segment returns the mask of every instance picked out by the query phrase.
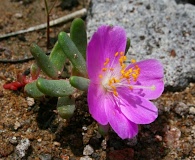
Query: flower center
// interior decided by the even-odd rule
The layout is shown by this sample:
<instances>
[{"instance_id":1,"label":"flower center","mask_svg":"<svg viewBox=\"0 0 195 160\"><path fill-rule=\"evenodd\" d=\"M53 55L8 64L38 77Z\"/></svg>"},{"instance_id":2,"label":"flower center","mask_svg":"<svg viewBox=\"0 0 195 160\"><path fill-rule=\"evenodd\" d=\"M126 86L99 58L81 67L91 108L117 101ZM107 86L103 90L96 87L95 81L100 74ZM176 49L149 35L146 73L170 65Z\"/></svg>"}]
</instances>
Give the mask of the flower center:
<instances>
[{"instance_id":1,"label":"flower center","mask_svg":"<svg viewBox=\"0 0 195 160\"><path fill-rule=\"evenodd\" d=\"M116 52L113 60L111 64L109 57L108 59L107 57L103 65L102 72L99 76L100 79L102 79L102 84L105 89L110 92L114 92L112 93L116 96L118 96L117 87L127 87L131 90L135 87L139 87L134 85L133 86L132 82L136 82L140 74L140 67L137 65L136 60L132 59L131 62L133 65L134 66L128 69L127 68L125 62L127 59L127 58L124 54L124 52ZM118 64L114 64L114 66L113 65L113 64L116 59L118 60ZM112 67L116 67L114 68Z\"/></svg>"}]
</instances>

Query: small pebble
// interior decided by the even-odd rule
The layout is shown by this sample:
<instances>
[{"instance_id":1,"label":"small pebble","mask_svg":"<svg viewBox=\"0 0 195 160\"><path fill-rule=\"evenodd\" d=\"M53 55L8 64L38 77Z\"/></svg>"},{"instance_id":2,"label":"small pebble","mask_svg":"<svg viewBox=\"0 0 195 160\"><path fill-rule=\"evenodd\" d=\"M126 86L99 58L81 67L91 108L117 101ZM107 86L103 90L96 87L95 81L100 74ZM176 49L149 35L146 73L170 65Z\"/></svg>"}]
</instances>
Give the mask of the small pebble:
<instances>
[{"instance_id":1,"label":"small pebble","mask_svg":"<svg viewBox=\"0 0 195 160\"><path fill-rule=\"evenodd\" d=\"M83 155L87 155L85 156L91 155L94 151L94 150L90 145L86 145L83 151Z\"/></svg>"},{"instance_id":2,"label":"small pebble","mask_svg":"<svg viewBox=\"0 0 195 160\"><path fill-rule=\"evenodd\" d=\"M20 124L17 120L14 124L14 129L16 130L21 127L21 122Z\"/></svg>"},{"instance_id":3,"label":"small pebble","mask_svg":"<svg viewBox=\"0 0 195 160\"><path fill-rule=\"evenodd\" d=\"M36 140L39 142L41 142L43 140L40 138Z\"/></svg>"},{"instance_id":4,"label":"small pebble","mask_svg":"<svg viewBox=\"0 0 195 160\"><path fill-rule=\"evenodd\" d=\"M12 144L17 144L18 142L16 137L15 136L11 138L10 137L9 142Z\"/></svg>"},{"instance_id":5,"label":"small pebble","mask_svg":"<svg viewBox=\"0 0 195 160\"><path fill-rule=\"evenodd\" d=\"M53 141L53 145L59 147L61 144L60 143L55 141L54 143Z\"/></svg>"},{"instance_id":6,"label":"small pebble","mask_svg":"<svg viewBox=\"0 0 195 160\"><path fill-rule=\"evenodd\" d=\"M91 160L93 159L88 156L83 156L85 157L81 157L80 160Z\"/></svg>"},{"instance_id":7,"label":"small pebble","mask_svg":"<svg viewBox=\"0 0 195 160\"><path fill-rule=\"evenodd\" d=\"M101 144L102 147L105 151L107 147L107 141L104 139Z\"/></svg>"},{"instance_id":8,"label":"small pebble","mask_svg":"<svg viewBox=\"0 0 195 160\"><path fill-rule=\"evenodd\" d=\"M27 97L26 99L27 101L28 106L31 107L35 104L34 98Z\"/></svg>"},{"instance_id":9,"label":"small pebble","mask_svg":"<svg viewBox=\"0 0 195 160\"><path fill-rule=\"evenodd\" d=\"M21 13L18 13L14 14L14 18L15 17L19 19L23 17L23 14Z\"/></svg>"},{"instance_id":10,"label":"small pebble","mask_svg":"<svg viewBox=\"0 0 195 160\"><path fill-rule=\"evenodd\" d=\"M185 115L187 112L188 114L189 108L185 103L181 102L179 102L176 106L174 110L175 112L181 116Z\"/></svg>"},{"instance_id":11,"label":"small pebble","mask_svg":"<svg viewBox=\"0 0 195 160\"><path fill-rule=\"evenodd\" d=\"M156 141L161 142L163 140L162 136L158 135L155 135L155 137Z\"/></svg>"},{"instance_id":12,"label":"small pebble","mask_svg":"<svg viewBox=\"0 0 195 160\"><path fill-rule=\"evenodd\" d=\"M85 131L87 131L87 128L88 127L84 126L81 128Z\"/></svg>"},{"instance_id":13,"label":"small pebble","mask_svg":"<svg viewBox=\"0 0 195 160\"><path fill-rule=\"evenodd\" d=\"M189 112L191 114L195 115L195 107L190 107Z\"/></svg>"},{"instance_id":14,"label":"small pebble","mask_svg":"<svg viewBox=\"0 0 195 160\"><path fill-rule=\"evenodd\" d=\"M39 156L40 160L51 160L52 158L51 154L40 154Z\"/></svg>"},{"instance_id":15,"label":"small pebble","mask_svg":"<svg viewBox=\"0 0 195 160\"><path fill-rule=\"evenodd\" d=\"M18 145L16 146L16 150L15 150L17 155L18 155L19 158L23 158L25 156L26 152L30 146L30 143L29 139L22 139Z\"/></svg>"}]
</instances>

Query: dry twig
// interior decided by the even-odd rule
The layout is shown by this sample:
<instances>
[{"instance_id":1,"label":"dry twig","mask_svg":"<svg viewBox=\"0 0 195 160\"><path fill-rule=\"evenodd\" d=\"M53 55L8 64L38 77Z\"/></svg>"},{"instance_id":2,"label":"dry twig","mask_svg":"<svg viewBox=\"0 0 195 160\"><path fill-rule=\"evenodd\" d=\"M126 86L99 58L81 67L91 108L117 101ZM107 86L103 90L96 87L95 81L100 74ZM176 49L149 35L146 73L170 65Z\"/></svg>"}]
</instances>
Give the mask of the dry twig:
<instances>
[{"instance_id":1,"label":"dry twig","mask_svg":"<svg viewBox=\"0 0 195 160\"><path fill-rule=\"evenodd\" d=\"M81 17L86 15L87 11L85 8L83 9L82 9L67 15L52 21L50 21L50 26L54 26L61 23L64 23L71 20L72 19L73 19L77 17ZM25 30L22 30L6 34L0 35L0 39L3 39L9 37L14 36L25 33L34 31L46 28L47 27L47 23L45 23L43 24L31 27ZM0 63L19 63L26 62L35 58L32 57L28 57L28 58L16 60L12 60L0 59Z\"/></svg>"},{"instance_id":2,"label":"dry twig","mask_svg":"<svg viewBox=\"0 0 195 160\"><path fill-rule=\"evenodd\" d=\"M50 26L54 26L61 23L64 23L71 20L72 19L76 18L77 17L81 17L86 15L87 11L84 7L83 9L77 11L62 17L55 20L50 21ZM43 24L31 27L27 29L14 32L6 34L4 34L0 35L0 39L3 39L9 37L14 36L25 33L34 31L46 28L47 27L47 23L45 23Z\"/></svg>"}]
</instances>

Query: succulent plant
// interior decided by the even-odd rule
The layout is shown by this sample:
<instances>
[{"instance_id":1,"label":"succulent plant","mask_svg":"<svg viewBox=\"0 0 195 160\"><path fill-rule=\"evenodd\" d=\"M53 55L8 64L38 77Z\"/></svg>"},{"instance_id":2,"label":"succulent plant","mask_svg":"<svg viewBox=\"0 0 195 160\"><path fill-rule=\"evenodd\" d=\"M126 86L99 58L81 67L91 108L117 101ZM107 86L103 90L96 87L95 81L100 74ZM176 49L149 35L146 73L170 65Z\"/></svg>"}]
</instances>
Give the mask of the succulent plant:
<instances>
[{"instance_id":1,"label":"succulent plant","mask_svg":"<svg viewBox=\"0 0 195 160\"><path fill-rule=\"evenodd\" d=\"M73 114L75 109L75 105L74 98L70 95L73 95L78 89L83 91L87 91L88 86L89 82L89 79L87 79L86 64L86 57L87 37L84 20L77 18L72 22L70 32L70 36L64 32L60 32L58 36L58 40L51 51L50 55L48 57L46 54L39 46L33 43L30 47L31 53L35 59L35 63L31 67L30 72L32 78L33 76L33 81L25 85L24 91L29 97L37 98L45 96L58 97L57 108L58 113L62 118L69 119ZM44 73L46 78L39 77L40 69ZM71 69L65 65L68 60L71 64ZM66 77L70 77L69 79L63 78L65 73L65 75L70 74ZM68 73L65 71L69 71Z\"/></svg>"},{"instance_id":2,"label":"succulent plant","mask_svg":"<svg viewBox=\"0 0 195 160\"><path fill-rule=\"evenodd\" d=\"M74 113L75 109L75 94L79 90L88 92L87 99L89 111L91 115L99 124L99 131L102 135L106 135L108 133L109 125L122 139L133 138L138 132L138 124L148 124L154 121L158 115L158 111L155 105L149 101L158 98L162 93L164 89L163 74L163 66L158 60L152 59L145 60L138 62L133 58L127 66L127 59L126 54L130 46L130 39L127 38L125 30L122 27L116 26L101 25L93 35L87 46L87 38L84 21L78 18L72 22L70 30L70 36L65 32L60 32L58 36L58 40L54 46L49 56L37 45L33 43L30 48L31 53L35 59L35 63L31 65L30 72L31 77L29 78L22 74L17 77L17 81L9 84L5 84L3 88L15 90L24 86L25 86L24 90L30 97L37 98L48 96L58 98L57 105L58 114L63 118L70 119ZM46 76L40 76L40 71L44 72ZM67 60L70 64L69 68L66 64Z\"/></svg>"}]
</instances>

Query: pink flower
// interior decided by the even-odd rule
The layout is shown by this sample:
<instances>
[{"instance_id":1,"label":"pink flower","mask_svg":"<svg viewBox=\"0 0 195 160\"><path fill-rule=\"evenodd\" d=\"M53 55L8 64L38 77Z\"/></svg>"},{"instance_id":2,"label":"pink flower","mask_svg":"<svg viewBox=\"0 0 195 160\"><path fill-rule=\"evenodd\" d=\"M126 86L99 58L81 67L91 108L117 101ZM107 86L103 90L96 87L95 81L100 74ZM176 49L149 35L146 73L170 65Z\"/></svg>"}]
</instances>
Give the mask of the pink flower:
<instances>
[{"instance_id":1,"label":"pink flower","mask_svg":"<svg viewBox=\"0 0 195 160\"><path fill-rule=\"evenodd\" d=\"M163 68L160 62L154 59L151 59L138 62L131 60L131 64L125 65L126 57L124 54L126 46L126 41L127 39L126 34L123 28L116 26L104 26L99 27L92 37L88 45L87 52L87 68L90 81L88 92L88 99L89 111L94 119L101 125L105 125L109 124L112 128L122 139L134 137L138 132L138 124L147 124L152 122L158 117L158 110L156 107L150 100L158 98L162 93L164 89L163 76Z\"/></svg>"}]
</instances>

